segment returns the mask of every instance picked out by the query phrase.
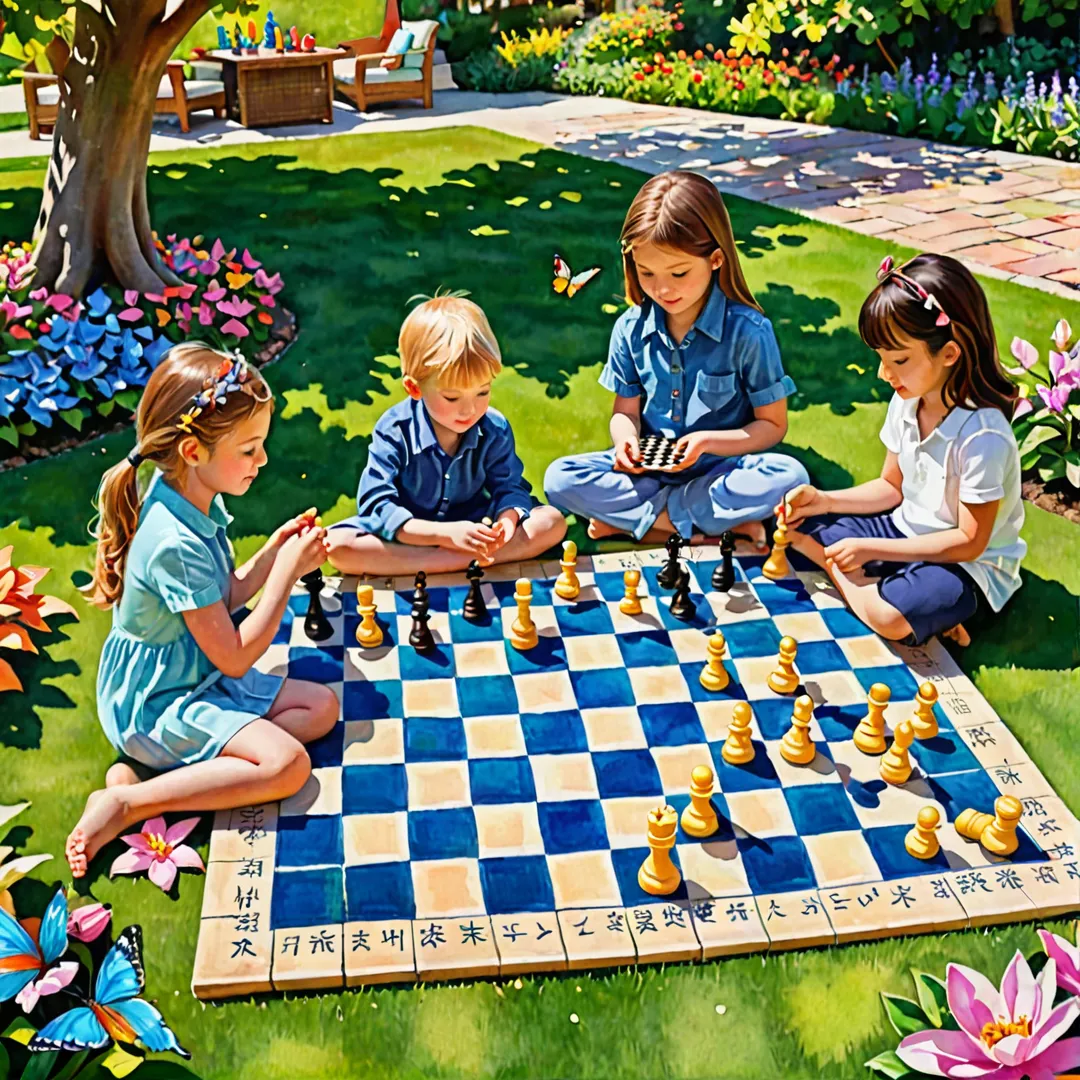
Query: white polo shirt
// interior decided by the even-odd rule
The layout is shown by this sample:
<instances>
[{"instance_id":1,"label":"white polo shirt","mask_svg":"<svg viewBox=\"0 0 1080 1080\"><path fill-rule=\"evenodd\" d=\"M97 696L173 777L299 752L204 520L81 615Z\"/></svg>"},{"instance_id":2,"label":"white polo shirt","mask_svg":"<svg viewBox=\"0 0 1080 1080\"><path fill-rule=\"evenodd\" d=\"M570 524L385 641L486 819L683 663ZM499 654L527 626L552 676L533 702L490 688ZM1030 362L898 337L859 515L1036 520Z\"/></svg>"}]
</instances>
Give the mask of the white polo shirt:
<instances>
[{"instance_id":1,"label":"white polo shirt","mask_svg":"<svg viewBox=\"0 0 1080 1080\"><path fill-rule=\"evenodd\" d=\"M880 436L887 449L897 455L902 477L902 502L893 512L893 522L905 536L916 536L958 527L959 503L979 504L1000 500L988 546L976 561L960 563L981 588L994 611L999 611L1020 585L1019 567L1028 545L1019 535L1024 522L1018 449L1011 425L998 408L954 408L925 439L921 439L917 418L919 398L905 400L894 394Z\"/></svg>"}]
</instances>

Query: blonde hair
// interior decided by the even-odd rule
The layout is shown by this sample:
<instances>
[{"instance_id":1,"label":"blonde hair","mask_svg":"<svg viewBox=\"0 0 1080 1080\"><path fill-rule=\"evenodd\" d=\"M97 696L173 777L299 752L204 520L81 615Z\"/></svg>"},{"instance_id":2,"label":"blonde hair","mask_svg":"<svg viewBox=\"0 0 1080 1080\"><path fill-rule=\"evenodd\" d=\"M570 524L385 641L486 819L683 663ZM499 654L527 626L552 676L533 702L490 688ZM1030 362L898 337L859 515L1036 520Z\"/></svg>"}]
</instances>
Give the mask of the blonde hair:
<instances>
[{"instance_id":1,"label":"blonde hair","mask_svg":"<svg viewBox=\"0 0 1080 1080\"><path fill-rule=\"evenodd\" d=\"M501 353L487 317L477 304L459 295L437 295L417 305L404 320L399 335L399 351L403 374L421 383L435 375L444 386L470 386L494 379L502 367Z\"/></svg>"},{"instance_id":2,"label":"blonde hair","mask_svg":"<svg viewBox=\"0 0 1080 1080\"><path fill-rule=\"evenodd\" d=\"M627 213L620 238L623 259L626 296L630 303L640 305L646 297L639 281L633 255L634 245L649 243L707 259L718 248L723 252L723 263L716 273L716 280L727 297L761 311L743 276L728 213L721 197L713 183L701 175L686 171L673 171L656 175L645 183L635 197Z\"/></svg>"},{"instance_id":3,"label":"blonde hair","mask_svg":"<svg viewBox=\"0 0 1080 1080\"><path fill-rule=\"evenodd\" d=\"M227 394L225 400L189 421L190 434L178 428L181 415L191 413L194 396L213 384L223 364L231 358L198 341L172 347L148 380L135 415L136 445L134 452L141 460L154 462L168 480L178 480L187 468L180 454L180 442L193 435L210 453L227 432L263 408L273 408L272 394L262 377L252 369L242 391ZM92 584L87 588L89 601L102 609L112 607L122 596L125 566L130 544L137 528L142 500L137 485L138 467L129 457L108 470L102 478L95 504L98 514L90 529L97 542Z\"/></svg>"}]
</instances>

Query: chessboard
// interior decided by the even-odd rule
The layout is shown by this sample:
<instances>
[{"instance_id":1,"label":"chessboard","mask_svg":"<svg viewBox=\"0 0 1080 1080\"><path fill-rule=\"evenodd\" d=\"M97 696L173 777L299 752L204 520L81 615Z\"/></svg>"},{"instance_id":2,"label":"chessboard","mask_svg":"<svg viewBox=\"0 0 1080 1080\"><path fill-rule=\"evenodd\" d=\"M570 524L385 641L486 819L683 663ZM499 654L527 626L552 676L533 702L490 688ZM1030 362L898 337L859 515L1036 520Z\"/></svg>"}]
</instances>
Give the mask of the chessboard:
<instances>
[{"instance_id":1,"label":"chessboard","mask_svg":"<svg viewBox=\"0 0 1080 1080\"><path fill-rule=\"evenodd\" d=\"M649 471L665 471L679 465L685 455L679 451L677 441L658 434L649 434L641 437L639 441L639 451L636 461L639 467Z\"/></svg>"},{"instance_id":2,"label":"chessboard","mask_svg":"<svg viewBox=\"0 0 1080 1080\"><path fill-rule=\"evenodd\" d=\"M1080 826L1017 740L939 643L909 649L881 640L850 614L825 575L791 554L791 574L776 582L761 576L762 558L739 557L729 592L710 587L720 549L707 545L688 552L692 609L689 620L672 618L669 592L656 583L665 553L653 550L578 559L579 596L566 601L554 593L558 562L488 568L481 588L489 614L478 622L463 618L466 575L434 576L427 583L434 652L408 646L413 579L371 580L385 640L375 650L357 647L356 580L328 581L320 595L332 634L317 644L303 632L309 597L299 591L260 667L332 685L342 700L337 728L310 748L313 773L303 791L281 803L218 813L210 847L192 990L203 999L267 991L588 969L799 948L1056 916L1080 908ZM678 830L672 856L683 880L670 896L652 896L638 886L651 809L688 806L691 771L702 763L714 770L718 832L700 841ZM877 758L860 753L851 741L875 682L889 686L888 731L912 715L919 685L934 683L939 734L911 747L914 772L902 786L882 781ZM799 690L812 698L815 759L792 766L779 752L796 696L775 694L767 685L782 635L796 639ZM989 812L1001 793L1016 795L1023 807L1017 851L1004 859L959 836L951 824L965 807ZM509 644L517 577L531 579L538 644L524 652ZM754 760L730 766L720 752L738 701L751 705ZM907 854L904 837L927 804L941 811L940 851L928 861ZM729 686L712 694L699 681L714 627L727 639ZM639 569L642 613L628 617L620 610L626 569Z\"/></svg>"}]
</instances>

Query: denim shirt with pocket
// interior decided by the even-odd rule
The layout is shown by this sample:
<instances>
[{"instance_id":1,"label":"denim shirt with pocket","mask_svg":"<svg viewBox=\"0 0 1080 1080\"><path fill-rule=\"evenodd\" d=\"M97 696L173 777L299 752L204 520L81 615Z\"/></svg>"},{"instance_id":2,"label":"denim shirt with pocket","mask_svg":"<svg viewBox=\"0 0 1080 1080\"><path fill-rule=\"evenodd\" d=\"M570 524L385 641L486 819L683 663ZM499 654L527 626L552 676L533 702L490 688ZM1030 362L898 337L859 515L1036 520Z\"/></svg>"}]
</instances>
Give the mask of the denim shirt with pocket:
<instances>
[{"instance_id":1,"label":"denim shirt with pocket","mask_svg":"<svg viewBox=\"0 0 1080 1080\"><path fill-rule=\"evenodd\" d=\"M613 327L607 363L600 376L601 385L621 397L642 397L642 434L658 433L673 438L698 430L730 430L746 426L754 417L754 409L782 400L795 392L795 383L784 371L771 321L755 309L727 298L715 282L708 302L683 341L677 345L669 333L663 311L649 300L624 312Z\"/></svg>"}]
</instances>

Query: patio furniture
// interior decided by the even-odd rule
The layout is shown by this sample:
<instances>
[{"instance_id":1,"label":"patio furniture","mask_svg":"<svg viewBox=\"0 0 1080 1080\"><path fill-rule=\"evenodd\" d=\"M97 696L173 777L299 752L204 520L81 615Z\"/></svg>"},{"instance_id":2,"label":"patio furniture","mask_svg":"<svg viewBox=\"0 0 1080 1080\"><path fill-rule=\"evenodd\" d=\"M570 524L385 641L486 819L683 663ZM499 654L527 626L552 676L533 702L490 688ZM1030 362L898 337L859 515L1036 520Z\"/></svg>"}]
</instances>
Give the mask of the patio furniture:
<instances>
[{"instance_id":1,"label":"patio furniture","mask_svg":"<svg viewBox=\"0 0 1080 1080\"><path fill-rule=\"evenodd\" d=\"M190 132L189 116L194 111L212 110L217 117L224 117L226 104L224 83L218 78L214 78L215 69L196 66L196 78L186 80L184 76L185 62L180 60L169 60L165 76L161 79L155 104L155 114L177 115L182 132ZM38 72L30 66L22 74L30 138L37 139L54 130L60 102L59 78L56 74Z\"/></svg>"},{"instance_id":2,"label":"patio furniture","mask_svg":"<svg viewBox=\"0 0 1080 1080\"><path fill-rule=\"evenodd\" d=\"M261 47L256 51L236 54L228 50L215 50L207 55L222 65L228 115L246 128L333 121L333 66L335 61L347 56L345 49L320 47L311 52L279 52Z\"/></svg>"},{"instance_id":3,"label":"patio furniture","mask_svg":"<svg viewBox=\"0 0 1080 1080\"><path fill-rule=\"evenodd\" d=\"M379 37L361 38L343 42L342 46L351 50L354 56L334 63L334 86L336 91L348 99L363 113L374 103L406 99L422 99L424 108L431 109L433 102L432 76L438 23L432 20L401 21L397 0L388 0L383 28ZM411 42L403 49L400 43L404 37L407 42L411 34Z\"/></svg>"}]
</instances>

